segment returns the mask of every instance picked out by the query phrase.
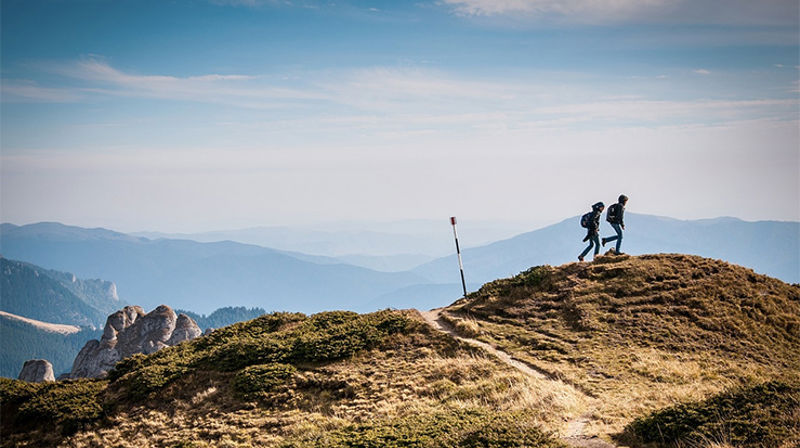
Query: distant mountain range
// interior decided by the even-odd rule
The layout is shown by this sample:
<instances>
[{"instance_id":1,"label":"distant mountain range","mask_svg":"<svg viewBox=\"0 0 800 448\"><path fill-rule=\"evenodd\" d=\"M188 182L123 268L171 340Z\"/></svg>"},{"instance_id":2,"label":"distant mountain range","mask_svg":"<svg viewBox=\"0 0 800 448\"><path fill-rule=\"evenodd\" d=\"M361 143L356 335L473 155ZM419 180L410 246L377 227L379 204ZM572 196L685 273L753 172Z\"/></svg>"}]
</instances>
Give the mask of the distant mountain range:
<instances>
[{"instance_id":1,"label":"distant mountain range","mask_svg":"<svg viewBox=\"0 0 800 448\"><path fill-rule=\"evenodd\" d=\"M340 263L329 258L290 253L262 247L232 242L200 243L188 240L150 239L131 236L103 229L85 229L54 223L40 223L24 226L0 225L0 250L5 256L60 270L68 270L80 276L113 279L122 297L149 310L162 303L200 313L209 313L225 304L279 310L312 312L324 309L368 310L369 302L382 295L412 285L429 282L411 272L387 273Z\"/></svg>"},{"instance_id":2,"label":"distant mountain range","mask_svg":"<svg viewBox=\"0 0 800 448\"><path fill-rule=\"evenodd\" d=\"M174 310L177 314L185 314L192 318L202 330L221 328L239 322L250 320L260 316L267 312L262 308L228 307L224 307L214 311L210 315L198 314L191 311L178 309Z\"/></svg>"},{"instance_id":3,"label":"distant mountain range","mask_svg":"<svg viewBox=\"0 0 800 448\"><path fill-rule=\"evenodd\" d=\"M185 239L202 242L232 241L277 249L339 258L350 257L346 262L357 265L361 256L384 257L383 266L393 261L414 260L408 257L426 257L431 259L445 255L453 250L452 234L447 217L440 220L407 220L388 222L342 222L310 227L263 226L242 229L195 233L136 232L131 235L155 239ZM459 230L465 235L470 235L470 244L475 246L485 244L515 235L529 227L521 223L477 220L464 222ZM393 265L390 270L398 270L399 265ZM406 269L414 267L406 264ZM374 268L373 264L364 267Z\"/></svg>"},{"instance_id":4,"label":"distant mountain range","mask_svg":"<svg viewBox=\"0 0 800 448\"><path fill-rule=\"evenodd\" d=\"M98 279L92 280L79 279L74 274L46 269L35 265L0 257L0 310L21 316L52 323L73 325L92 328L102 328L108 315L126 305L117 295L114 283Z\"/></svg>"},{"instance_id":5,"label":"distant mountain range","mask_svg":"<svg viewBox=\"0 0 800 448\"><path fill-rule=\"evenodd\" d=\"M187 240L161 239L153 240L100 229L86 229L54 223L40 223L23 226L4 224L0 228L0 248L4 255L56 269L73 271L80 276L113 279L125 299L149 310L162 303L199 313L209 313L223 305L240 306L311 313L331 309L346 309L363 312L387 307L402 308L432 308L444 305L462 295L457 262L454 255L436 259L405 272L381 272L348 264L336 258L283 251L229 241L206 243ZM720 259L745 266L791 283L800 282L800 222L747 222L732 218L686 221L627 212L623 251L634 255L648 253L687 253ZM463 256L468 289L473 290L488 281L513 275L536 265L555 265L575 261L584 244L581 240L585 233L575 217L547 227L482 246L464 249ZM613 233L609 225L603 222L602 234L607 237ZM381 256L369 256L373 265L381 263ZM441 238L452 244L452 234L445 233Z\"/></svg>"},{"instance_id":6,"label":"distant mountain range","mask_svg":"<svg viewBox=\"0 0 800 448\"><path fill-rule=\"evenodd\" d=\"M733 218L721 218L688 221L656 216L626 213L622 251L634 255L652 253L684 253L719 259L751 268L760 273L769 275L790 283L800 283L800 223L771 221L748 222ZM463 261L467 280L478 284L514 275L533 266L547 264L554 266L577 260L577 256L586 245L581 240L585 234L577 216L553 225L484 246L463 250ZM453 255L438 259L415 268L412 272L429 279L433 283L452 282L456 275L457 258ZM615 235L609 224L602 222L601 236ZM613 247L612 243L601 248L603 253Z\"/></svg>"}]
</instances>

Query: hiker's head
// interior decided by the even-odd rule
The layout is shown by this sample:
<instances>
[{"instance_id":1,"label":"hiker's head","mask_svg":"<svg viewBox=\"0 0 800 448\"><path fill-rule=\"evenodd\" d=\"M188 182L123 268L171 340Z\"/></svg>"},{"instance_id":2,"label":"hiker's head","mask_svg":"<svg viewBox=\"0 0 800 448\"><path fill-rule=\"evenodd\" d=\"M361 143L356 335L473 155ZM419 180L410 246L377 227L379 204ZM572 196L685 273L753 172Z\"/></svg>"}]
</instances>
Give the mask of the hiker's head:
<instances>
[{"instance_id":1,"label":"hiker's head","mask_svg":"<svg viewBox=\"0 0 800 448\"><path fill-rule=\"evenodd\" d=\"M621 204L626 204L628 200L628 197L625 195L623 194L619 196L618 201Z\"/></svg>"},{"instance_id":2,"label":"hiker's head","mask_svg":"<svg viewBox=\"0 0 800 448\"><path fill-rule=\"evenodd\" d=\"M593 205L593 208L602 211L605 207L605 206L603 202L598 202Z\"/></svg>"}]
</instances>

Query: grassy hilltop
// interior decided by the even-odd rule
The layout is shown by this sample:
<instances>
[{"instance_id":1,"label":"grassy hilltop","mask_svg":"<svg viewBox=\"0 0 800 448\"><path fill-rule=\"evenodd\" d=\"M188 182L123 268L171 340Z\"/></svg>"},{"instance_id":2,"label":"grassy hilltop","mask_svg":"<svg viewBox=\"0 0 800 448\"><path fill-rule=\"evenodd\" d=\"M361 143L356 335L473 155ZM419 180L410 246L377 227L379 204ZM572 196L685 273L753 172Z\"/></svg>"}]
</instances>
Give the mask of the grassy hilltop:
<instances>
[{"instance_id":1,"label":"grassy hilltop","mask_svg":"<svg viewBox=\"0 0 800 448\"><path fill-rule=\"evenodd\" d=\"M648 255L639 257L605 256L592 263L574 263L555 268L548 266L535 267L515 277L487 283L480 290L444 309L442 315L459 333L492 344L546 374L572 384L593 399L590 422L599 434L612 434L625 429L628 442L670 440L662 434L643 436L643 424L625 428L629 422L662 407L685 402L702 407L701 401L713 395L770 381L793 385L780 390L793 396L787 412L795 412L790 419L800 435L800 395L797 388L800 380L800 288L721 261L682 255ZM721 441L734 435L718 434Z\"/></svg>"},{"instance_id":2,"label":"grassy hilltop","mask_svg":"<svg viewBox=\"0 0 800 448\"><path fill-rule=\"evenodd\" d=\"M440 312L461 337L485 342L543 373L532 375L480 347L432 328L416 310L369 313L329 312L312 315L276 313L220 329L209 335L145 356L135 356L119 363L107 380L32 384L0 379L1 446L138 447L530 447L597 446L589 434L633 446L672 446L672 442L720 441L745 446L792 446L800 429L800 379L800 288L721 262L690 256L662 255L635 257L604 257L593 263L537 267L512 278L492 282Z\"/></svg>"}]
</instances>

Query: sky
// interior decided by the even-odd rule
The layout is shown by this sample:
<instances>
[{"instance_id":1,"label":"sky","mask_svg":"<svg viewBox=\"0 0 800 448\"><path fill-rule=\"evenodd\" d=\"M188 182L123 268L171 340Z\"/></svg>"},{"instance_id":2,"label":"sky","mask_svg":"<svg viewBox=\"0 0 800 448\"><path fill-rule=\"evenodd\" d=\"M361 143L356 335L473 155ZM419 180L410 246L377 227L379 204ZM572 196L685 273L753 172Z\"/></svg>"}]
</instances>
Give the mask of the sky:
<instances>
[{"instance_id":1,"label":"sky","mask_svg":"<svg viewBox=\"0 0 800 448\"><path fill-rule=\"evenodd\" d=\"M129 231L193 232L271 225L305 225L319 222L442 219L516 221L533 228L584 213L594 201L614 202L620 192L629 196L628 211L689 219L733 216L748 220L800 220L800 14L797 0L424 0L413 1L319 0L76 0L72 1L2 0L0 55L0 220L17 224L45 221Z\"/></svg>"}]
</instances>

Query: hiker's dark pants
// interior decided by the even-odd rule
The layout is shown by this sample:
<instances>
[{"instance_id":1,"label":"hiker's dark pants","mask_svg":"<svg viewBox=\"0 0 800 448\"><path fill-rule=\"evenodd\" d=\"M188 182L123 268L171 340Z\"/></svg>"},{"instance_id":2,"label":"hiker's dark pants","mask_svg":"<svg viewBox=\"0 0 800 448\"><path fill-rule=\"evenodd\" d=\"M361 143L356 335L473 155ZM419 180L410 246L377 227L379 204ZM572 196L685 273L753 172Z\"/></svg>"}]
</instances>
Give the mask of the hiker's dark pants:
<instances>
[{"instance_id":1,"label":"hiker's dark pants","mask_svg":"<svg viewBox=\"0 0 800 448\"><path fill-rule=\"evenodd\" d=\"M580 257L586 256L590 250L594 247L594 255L597 255L600 250L599 234L588 234L589 241L589 245L585 249L580 255Z\"/></svg>"},{"instance_id":2,"label":"hiker's dark pants","mask_svg":"<svg viewBox=\"0 0 800 448\"><path fill-rule=\"evenodd\" d=\"M611 225L617 234L616 236L612 236L604 239L606 243L617 240L615 251L615 253L620 253L620 250L623 237L623 231L620 224L616 223L611 223Z\"/></svg>"}]
</instances>

